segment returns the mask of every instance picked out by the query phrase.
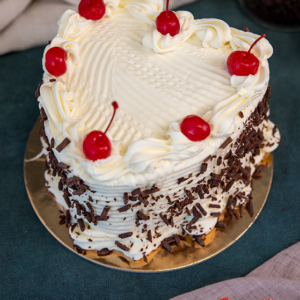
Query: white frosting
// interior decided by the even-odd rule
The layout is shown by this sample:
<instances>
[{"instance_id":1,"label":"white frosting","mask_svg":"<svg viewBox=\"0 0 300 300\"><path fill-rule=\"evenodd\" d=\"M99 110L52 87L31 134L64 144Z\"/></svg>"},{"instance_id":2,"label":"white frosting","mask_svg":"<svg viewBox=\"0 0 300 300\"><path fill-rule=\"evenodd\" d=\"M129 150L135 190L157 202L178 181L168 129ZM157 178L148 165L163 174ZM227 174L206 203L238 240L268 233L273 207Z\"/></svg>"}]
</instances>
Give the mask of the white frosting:
<instances>
[{"instance_id":1,"label":"white frosting","mask_svg":"<svg viewBox=\"0 0 300 300\"><path fill-rule=\"evenodd\" d=\"M202 160L210 154L214 153L229 135L233 133L236 127L236 114L255 101L261 99L265 91L269 78L268 59L272 53L272 48L266 39L261 40L252 51L260 59L260 67L257 75L244 77L230 76L226 66L227 57L235 49L247 50L258 36L231 28L222 21L214 19L195 20L189 12L177 12L181 26L180 35L173 37L158 37L154 20L162 9L162 1L106 1L106 16L101 20L94 22L81 17L77 12L67 11L61 18L57 35L45 51L54 46L61 46L68 52L67 73L58 78L56 82L49 82L53 77L44 69L44 83L41 88L40 104L45 110L49 120L44 124L48 139L54 138L56 146L67 136L72 142L60 153L54 150L58 160L71 165L74 173L90 185L113 186L142 186L155 183L165 176ZM86 159L82 149L83 140L87 133L93 130L104 130L110 119L113 110L111 103L115 99L120 107L108 133L113 146L112 155L106 159L93 162ZM202 142L191 142L181 133L179 124L183 118L190 114L197 114L209 122L212 130L209 138ZM161 49L162 54L157 54L150 49Z\"/></svg>"}]
</instances>

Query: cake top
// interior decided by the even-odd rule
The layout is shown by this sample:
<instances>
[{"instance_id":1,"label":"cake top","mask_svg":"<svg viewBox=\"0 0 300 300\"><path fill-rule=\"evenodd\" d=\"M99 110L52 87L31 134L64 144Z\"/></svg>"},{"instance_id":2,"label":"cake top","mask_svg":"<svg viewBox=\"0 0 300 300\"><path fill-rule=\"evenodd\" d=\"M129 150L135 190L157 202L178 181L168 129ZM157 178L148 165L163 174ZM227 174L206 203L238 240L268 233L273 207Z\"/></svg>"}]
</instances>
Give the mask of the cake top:
<instances>
[{"instance_id":1,"label":"cake top","mask_svg":"<svg viewBox=\"0 0 300 300\"><path fill-rule=\"evenodd\" d=\"M259 69L255 75L243 76L230 75L227 66L227 58L235 50L248 50L252 44L259 36L249 32L245 32L229 27L225 22L215 19L206 19L194 20L193 15L185 11L175 12L180 25L180 32L173 36L163 35L157 30L155 21L163 6L163 1L105 1L106 11L104 17L98 21L87 20L77 12L69 10L64 13L59 22L58 34L46 48L43 61L44 75L39 102L46 112L49 122L45 129L48 136L53 137L57 146L67 137L71 142L61 153L54 150L58 160L71 165L75 175L79 176L87 182L96 184L133 186L156 183L158 179L197 161L201 161L216 150L235 129L236 114L252 103L255 98L264 93L269 79L268 59L272 54L272 47L266 39L260 40L253 48L252 53L259 59ZM112 101L117 101L119 106L115 119L108 131L107 135L112 144L112 154L107 158L94 161L88 160L83 153L82 145L86 135L93 130L105 130L113 112ZM195 142L188 139L180 130L181 121L188 115L198 115L210 124L211 135L203 141ZM67 53L67 71L62 76L54 77L45 69L45 55L49 49L55 47L62 47Z\"/></svg>"}]
</instances>

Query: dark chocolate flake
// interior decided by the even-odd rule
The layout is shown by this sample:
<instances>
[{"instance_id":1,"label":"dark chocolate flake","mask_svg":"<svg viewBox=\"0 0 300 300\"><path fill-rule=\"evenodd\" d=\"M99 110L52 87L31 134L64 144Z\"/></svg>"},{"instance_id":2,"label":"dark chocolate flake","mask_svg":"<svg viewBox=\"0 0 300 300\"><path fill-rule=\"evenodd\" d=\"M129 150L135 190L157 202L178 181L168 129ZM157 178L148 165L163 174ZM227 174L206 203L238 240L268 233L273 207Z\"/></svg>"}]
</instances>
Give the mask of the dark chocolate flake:
<instances>
[{"instance_id":1,"label":"dark chocolate flake","mask_svg":"<svg viewBox=\"0 0 300 300\"><path fill-rule=\"evenodd\" d=\"M122 239L127 238L132 236L134 234L131 232L127 232L119 235L117 236Z\"/></svg>"},{"instance_id":2,"label":"dark chocolate flake","mask_svg":"<svg viewBox=\"0 0 300 300\"><path fill-rule=\"evenodd\" d=\"M180 239L178 235L176 234L173 235L176 245L180 247L181 245Z\"/></svg>"},{"instance_id":3,"label":"dark chocolate flake","mask_svg":"<svg viewBox=\"0 0 300 300\"><path fill-rule=\"evenodd\" d=\"M124 212L130 209L131 207L131 205L129 204L126 205L118 209L119 213Z\"/></svg>"},{"instance_id":4,"label":"dark chocolate flake","mask_svg":"<svg viewBox=\"0 0 300 300\"><path fill-rule=\"evenodd\" d=\"M147 240L149 240L152 244L152 235L151 230L148 230L147 235Z\"/></svg>"},{"instance_id":5,"label":"dark chocolate flake","mask_svg":"<svg viewBox=\"0 0 300 300\"><path fill-rule=\"evenodd\" d=\"M199 245L203 247L205 247L205 245L204 241L200 236L196 236L196 240Z\"/></svg>"},{"instance_id":6,"label":"dark chocolate flake","mask_svg":"<svg viewBox=\"0 0 300 300\"><path fill-rule=\"evenodd\" d=\"M196 206L205 217L207 214L207 213L204 209L200 203L196 203Z\"/></svg>"},{"instance_id":7,"label":"dark chocolate flake","mask_svg":"<svg viewBox=\"0 0 300 300\"><path fill-rule=\"evenodd\" d=\"M109 248L104 248L99 251L97 251L97 255L100 256L105 256L110 254L114 251L107 249Z\"/></svg>"},{"instance_id":8,"label":"dark chocolate flake","mask_svg":"<svg viewBox=\"0 0 300 300\"><path fill-rule=\"evenodd\" d=\"M76 245L75 244L76 251L80 254L85 255L86 253L86 251L78 246Z\"/></svg>"},{"instance_id":9,"label":"dark chocolate flake","mask_svg":"<svg viewBox=\"0 0 300 300\"><path fill-rule=\"evenodd\" d=\"M148 218L142 211L138 210L137 213L137 215L140 219L145 221L149 219Z\"/></svg>"},{"instance_id":10,"label":"dark chocolate flake","mask_svg":"<svg viewBox=\"0 0 300 300\"><path fill-rule=\"evenodd\" d=\"M117 241L115 241L115 245L121 249L125 251L129 251L130 249L125 245Z\"/></svg>"},{"instance_id":11,"label":"dark chocolate flake","mask_svg":"<svg viewBox=\"0 0 300 300\"><path fill-rule=\"evenodd\" d=\"M167 242L163 241L161 243L162 247L163 247L169 252L172 254L173 254L174 250L173 249Z\"/></svg>"},{"instance_id":12,"label":"dark chocolate flake","mask_svg":"<svg viewBox=\"0 0 300 300\"><path fill-rule=\"evenodd\" d=\"M218 217L222 214L219 212L211 212L211 214L210 215L214 217Z\"/></svg>"},{"instance_id":13,"label":"dark chocolate flake","mask_svg":"<svg viewBox=\"0 0 300 300\"><path fill-rule=\"evenodd\" d=\"M220 146L221 149L225 149L232 141L232 138L230 137L228 137L224 143Z\"/></svg>"},{"instance_id":14,"label":"dark chocolate flake","mask_svg":"<svg viewBox=\"0 0 300 300\"><path fill-rule=\"evenodd\" d=\"M60 152L71 142L68 138L65 138L56 148L57 151Z\"/></svg>"},{"instance_id":15,"label":"dark chocolate flake","mask_svg":"<svg viewBox=\"0 0 300 300\"><path fill-rule=\"evenodd\" d=\"M79 225L82 232L86 229L85 228L84 222L82 218L80 218L77 220Z\"/></svg>"},{"instance_id":16,"label":"dark chocolate flake","mask_svg":"<svg viewBox=\"0 0 300 300\"><path fill-rule=\"evenodd\" d=\"M226 229L227 226L225 222L221 221L218 221L215 226L215 227L220 228Z\"/></svg>"},{"instance_id":17,"label":"dark chocolate flake","mask_svg":"<svg viewBox=\"0 0 300 300\"><path fill-rule=\"evenodd\" d=\"M219 208L222 207L218 204L209 204L209 207L212 208Z\"/></svg>"},{"instance_id":18,"label":"dark chocolate flake","mask_svg":"<svg viewBox=\"0 0 300 300\"><path fill-rule=\"evenodd\" d=\"M169 222L166 216L167 215L165 215L162 213L160 213L160 216L161 218L168 227L169 223Z\"/></svg>"}]
</instances>

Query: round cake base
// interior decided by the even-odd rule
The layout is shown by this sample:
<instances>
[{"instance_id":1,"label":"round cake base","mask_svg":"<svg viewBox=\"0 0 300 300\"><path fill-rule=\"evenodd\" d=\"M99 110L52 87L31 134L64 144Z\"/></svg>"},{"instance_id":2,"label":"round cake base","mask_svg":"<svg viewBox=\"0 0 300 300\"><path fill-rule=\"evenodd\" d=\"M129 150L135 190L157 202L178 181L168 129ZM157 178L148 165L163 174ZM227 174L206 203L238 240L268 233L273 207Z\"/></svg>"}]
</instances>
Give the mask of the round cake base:
<instances>
[{"instance_id":1,"label":"round cake base","mask_svg":"<svg viewBox=\"0 0 300 300\"><path fill-rule=\"evenodd\" d=\"M235 242L248 230L260 213L266 201L271 186L273 171L272 155L268 155L268 168L263 171L263 177L260 181L253 180L253 198L254 214L251 218L246 210L240 220L232 220L225 218L227 225L227 230L218 229L208 235L208 239L204 240L208 246L202 247L189 239L185 242L182 242L182 247L173 246L174 250L173 255L160 247L147 256L148 262L131 260L122 253L118 251L114 251L110 255L99 257L95 251L86 251L86 255L78 254L73 246L73 242L68 233L68 228L64 225L59 225L60 215L57 203L55 202L45 186L44 171L45 173L45 156L29 162L26 160L36 156L41 150L41 144L39 136L39 131L41 127L41 123L37 120L29 136L26 148L24 164L24 175L25 183L28 195L34 210L41 221L48 231L62 244L74 253L92 262L109 268L134 272L159 272L175 270L194 265L213 257L227 248Z\"/></svg>"}]
</instances>

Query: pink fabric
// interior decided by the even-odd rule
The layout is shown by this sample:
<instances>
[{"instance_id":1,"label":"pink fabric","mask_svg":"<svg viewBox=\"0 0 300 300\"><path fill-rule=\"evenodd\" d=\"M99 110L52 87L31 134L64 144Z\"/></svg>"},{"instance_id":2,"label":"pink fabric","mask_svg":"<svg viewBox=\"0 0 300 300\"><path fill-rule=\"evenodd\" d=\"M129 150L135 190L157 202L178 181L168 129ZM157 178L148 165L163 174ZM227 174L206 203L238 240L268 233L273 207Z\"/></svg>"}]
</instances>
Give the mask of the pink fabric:
<instances>
[{"instance_id":1,"label":"pink fabric","mask_svg":"<svg viewBox=\"0 0 300 300\"><path fill-rule=\"evenodd\" d=\"M172 300L217 300L228 297L232 300L260 300L264 299L283 300L300 300L300 241L298 243L281 252L271 259L250 273L245 277L225 281L204 287L200 289L172 298Z\"/></svg>"}]
</instances>

